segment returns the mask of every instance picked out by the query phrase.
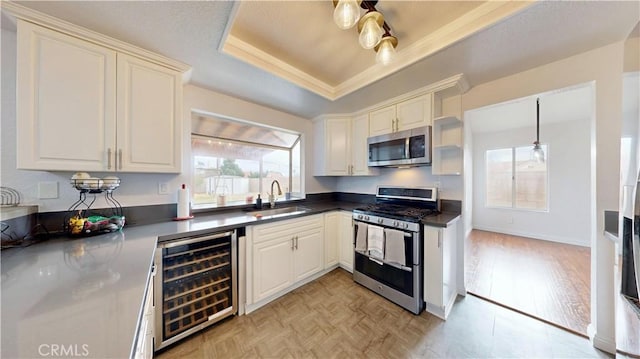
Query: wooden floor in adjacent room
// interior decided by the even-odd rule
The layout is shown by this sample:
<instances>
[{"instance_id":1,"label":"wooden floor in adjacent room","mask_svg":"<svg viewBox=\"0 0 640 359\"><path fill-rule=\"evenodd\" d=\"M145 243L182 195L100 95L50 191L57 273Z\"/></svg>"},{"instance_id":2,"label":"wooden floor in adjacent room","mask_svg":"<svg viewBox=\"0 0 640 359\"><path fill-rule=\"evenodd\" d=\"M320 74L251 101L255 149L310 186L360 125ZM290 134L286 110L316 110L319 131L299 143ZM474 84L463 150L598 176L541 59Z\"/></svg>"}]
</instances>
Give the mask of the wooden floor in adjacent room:
<instances>
[{"instance_id":1,"label":"wooden floor in adjacent room","mask_svg":"<svg viewBox=\"0 0 640 359\"><path fill-rule=\"evenodd\" d=\"M416 316L352 281L351 274L341 269L336 269L328 274L291 292L248 315L233 317L192 336L160 353L156 358L236 358L240 357L289 358L415 358L542 357L583 358L590 357L609 357L604 353L594 349L587 339L472 296L459 297L447 321L443 321L425 312Z\"/></svg>"},{"instance_id":2,"label":"wooden floor in adjacent room","mask_svg":"<svg viewBox=\"0 0 640 359\"><path fill-rule=\"evenodd\" d=\"M547 321L586 336L587 327L590 322L590 248L478 230L473 230L467 243L466 256L466 279L467 291L495 302Z\"/></svg>"}]
</instances>

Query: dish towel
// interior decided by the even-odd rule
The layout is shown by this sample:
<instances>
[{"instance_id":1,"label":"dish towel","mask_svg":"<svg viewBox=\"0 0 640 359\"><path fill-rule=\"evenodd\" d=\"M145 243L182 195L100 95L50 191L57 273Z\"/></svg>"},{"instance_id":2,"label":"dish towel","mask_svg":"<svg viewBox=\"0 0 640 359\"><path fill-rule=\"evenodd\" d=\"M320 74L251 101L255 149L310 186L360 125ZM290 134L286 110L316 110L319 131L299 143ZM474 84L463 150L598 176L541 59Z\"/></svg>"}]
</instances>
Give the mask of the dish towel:
<instances>
[{"instance_id":1,"label":"dish towel","mask_svg":"<svg viewBox=\"0 0 640 359\"><path fill-rule=\"evenodd\" d=\"M368 225L367 236L367 249L369 252L369 256L380 260L384 259L384 228L372 225Z\"/></svg>"},{"instance_id":2,"label":"dish towel","mask_svg":"<svg viewBox=\"0 0 640 359\"><path fill-rule=\"evenodd\" d=\"M365 252L367 249L367 229L368 225L365 223L361 223L357 222L355 223L356 227L356 233L355 250L361 252Z\"/></svg>"},{"instance_id":3,"label":"dish towel","mask_svg":"<svg viewBox=\"0 0 640 359\"><path fill-rule=\"evenodd\" d=\"M406 266L404 232L392 229L386 228L384 229L385 241L385 246L384 257L385 261L397 263L403 266Z\"/></svg>"}]
</instances>

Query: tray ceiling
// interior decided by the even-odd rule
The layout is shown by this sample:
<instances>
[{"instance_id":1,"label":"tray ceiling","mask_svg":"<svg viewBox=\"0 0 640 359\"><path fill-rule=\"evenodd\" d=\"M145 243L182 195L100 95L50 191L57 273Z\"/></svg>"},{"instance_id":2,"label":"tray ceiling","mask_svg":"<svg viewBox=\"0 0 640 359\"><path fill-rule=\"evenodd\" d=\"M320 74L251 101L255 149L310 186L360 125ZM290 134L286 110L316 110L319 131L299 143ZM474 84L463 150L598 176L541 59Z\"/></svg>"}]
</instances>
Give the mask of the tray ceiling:
<instances>
[{"instance_id":1,"label":"tray ceiling","mask_svg":"<svg viewBox=\"0 0 640 359\"><path fill-rule=\"evenodd\" d=\"M333 7L331 1L249 1L236 3L233 15L227 26L227 35L220 46L222 51L299 85L328 99L334 100L357 90L440 50L529 6L532 2L472 1L397 1L379 2L377 6L399 42L396 59L392 64L385 66L376 63L374 51L361 48L358 43L357 29L341 30L333 22Z\"/></svg>"}]
</instances>

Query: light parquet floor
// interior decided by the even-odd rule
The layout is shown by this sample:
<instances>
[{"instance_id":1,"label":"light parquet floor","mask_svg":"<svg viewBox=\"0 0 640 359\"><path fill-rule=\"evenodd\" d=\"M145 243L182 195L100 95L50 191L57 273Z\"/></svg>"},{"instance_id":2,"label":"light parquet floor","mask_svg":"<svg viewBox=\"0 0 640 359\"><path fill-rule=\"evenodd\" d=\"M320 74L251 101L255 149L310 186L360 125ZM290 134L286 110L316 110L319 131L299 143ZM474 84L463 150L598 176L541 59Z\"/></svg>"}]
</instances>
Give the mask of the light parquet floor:
<instances>
[{"instance_id":1,"label":"light parquet floor","mask_svg":"<svg viewBox=\"0 0 640 359\"><path fill-rule=\"evenodd\" d=\"M583 335L587 335L587 327L590 322L590 248L491 232L473 230L470 235L466 250L466 285L469 292L544 320Z\"/></svg>"},{"instance_id":2,"label":"light parquet floor","mask_svg":"<svg viewBox=\"0 0 640 359\"><path fill-rule=\"evenodd\" d=\"M231 318L194 335L158 354L159 359L184 358L424 358L553 357L572 358L609 357L605 354L593 348L588 340L544 323L471 296L459 297L447 321L443 321L425 312L416 316L352 281L351 274L341 269L336 270L274 301L250 314Z\"/></svg>"}]
</instances>

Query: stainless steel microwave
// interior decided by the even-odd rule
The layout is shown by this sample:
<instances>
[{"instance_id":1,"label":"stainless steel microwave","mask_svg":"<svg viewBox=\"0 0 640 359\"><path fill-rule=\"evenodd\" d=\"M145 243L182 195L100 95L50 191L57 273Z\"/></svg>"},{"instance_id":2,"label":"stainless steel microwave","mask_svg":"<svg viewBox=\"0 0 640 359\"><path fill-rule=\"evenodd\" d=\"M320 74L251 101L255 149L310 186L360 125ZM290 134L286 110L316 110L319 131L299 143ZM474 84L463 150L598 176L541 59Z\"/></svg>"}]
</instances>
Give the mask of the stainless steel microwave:
<instances>
[{"instance_id":1,"label":"stainless steel microwave","mask_svg":"<svg viewBox=\"0 0 640 359\"><path fill-rule=\"evenodd\" d=\"M371 167L395 167L431 165L431 125L417 128L367 138L368 154L368 165Z\"/></svg>"}]
</instances>

